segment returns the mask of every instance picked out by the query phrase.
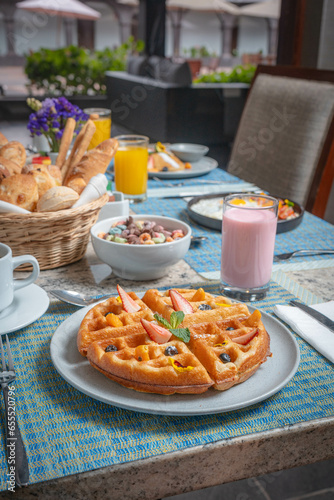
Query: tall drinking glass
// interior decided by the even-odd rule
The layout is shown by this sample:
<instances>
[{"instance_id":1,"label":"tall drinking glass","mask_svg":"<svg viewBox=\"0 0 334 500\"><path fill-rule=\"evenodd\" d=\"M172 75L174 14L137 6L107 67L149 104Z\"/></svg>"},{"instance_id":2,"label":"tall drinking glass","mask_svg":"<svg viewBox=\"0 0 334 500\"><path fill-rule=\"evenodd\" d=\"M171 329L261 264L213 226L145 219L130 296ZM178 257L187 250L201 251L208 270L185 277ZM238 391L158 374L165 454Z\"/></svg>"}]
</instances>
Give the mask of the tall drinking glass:
<instances>
[{"instance_id":1,"label":"tall drinking glass","mask_svg":"<svg viewBox=\"0 0 334 500\"><path fill-rule=\"evenodd\" d=\"M147 169L148 159L148 146L149 140L147 136L131 135L115 136L119 144L114 160L114 165L115 185L116 191L122 192L129 201L134 203L144 201L147 197L147 183L148 173Z\"/></svg>"},{"instance_id":2,"label":"tall drinking glass","mask_svg":"<svg viewBox=\"0 0 334 500\"><path fill-rule=\"evenodd\" d=\"M96 127L96 130L89 144L88 149L93 149L102 142L110 138L111 134L111 110L104 108L87 108L83 111L89 115L91 120L93 120Z\"/></svg>"},{"instance_id":3,"label":"tall drinking glass","mask_svg":"<svg viewBox=\"0 0 334 500\"><path fill-rule=\"evenodd\" d=\"M260 300L264 298L269 288L273 259L277 222L278 200L270 196L247 194L234 194L225 197L223 205L222 240L221 273L221 288L224 294L237 300L250 301Z\"/></svg>"}]
</instances>

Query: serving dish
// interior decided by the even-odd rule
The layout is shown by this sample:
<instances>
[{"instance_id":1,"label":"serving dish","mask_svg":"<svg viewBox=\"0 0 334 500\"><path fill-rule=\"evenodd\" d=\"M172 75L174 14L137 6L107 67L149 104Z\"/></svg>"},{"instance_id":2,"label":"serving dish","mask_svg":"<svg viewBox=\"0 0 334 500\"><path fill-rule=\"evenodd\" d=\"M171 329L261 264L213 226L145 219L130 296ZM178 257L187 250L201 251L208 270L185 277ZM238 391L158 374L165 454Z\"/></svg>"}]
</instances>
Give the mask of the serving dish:
<instances>
[{"instance_id":1,"label":"serving dish","mask_svg":"<svg viewBox=\"0 0 334 500\"><path fill-rule=\"evenodd\" d=\"M210 157L204 157L198 161L193 163L191 168L178 171L166 171L152 172L148 172L148 177L153 178L155 177L161 179L174 179L189 178L201 176L206 174L218 167L218 162Z\"/></svg>"},{"instance_id":2,"label":"serving dish","mask_svg":"<svg viewBox=\"0 0 334 500\"><path fill-rule=\"evenodd\" d=\"M76 340L78 330L82 320L92 306L78 311L64 321L55 332L52 339L50 349L52 362L60 375L71 385L83 393L101 402L130 410L153 414L187 416L211 414L233 411L242 408L261 402L278 392L291 380L298 368L300 356L297 342L287 328L279 321L262 311L262 320L270 336L272 357L267 360L250 379L223 392L210 390L201 395L185 395L177 394L166 397L162 395L143 393L128 389L110 380L91 366L87 360L78 352ZM251 312L256 308L248 307Z\"/></svg>"},{"instance_id":3,"label":"serving dish","mask_svg":"<svg viewBox=\"0 0 334 500\"><path fill-rule=\"evenodd\" d=\"M192 198L187 205L187 210L190 218L199 224L212 229L216 230L221 231L222 227L222 219L201 213L200 213L193 208L198 203L204 201L213 201L217 199L217 201L222 200L222 198L233 193L222 193L218 194L203 195ZM302 221L304 213L304 208L294 201L294 211L298 214L295 218L287 220L278 220L277 227L277 234L286 232L294 229L299 226ZM215 208L212 204L212 211Z\"/></svg>"},{"instance_id":4,"label":"serving dish","mask_svg":"<svg viewBox=\"0 0 334 500\"><path fill-rule=\"evenodd\" d=\"M185 143L175 143L168 146L168 150L169 150L176 156L181 160L185 162L197 162L207 154L210 149L206 146L197 144Z\"/></svg>"}]
</instances>

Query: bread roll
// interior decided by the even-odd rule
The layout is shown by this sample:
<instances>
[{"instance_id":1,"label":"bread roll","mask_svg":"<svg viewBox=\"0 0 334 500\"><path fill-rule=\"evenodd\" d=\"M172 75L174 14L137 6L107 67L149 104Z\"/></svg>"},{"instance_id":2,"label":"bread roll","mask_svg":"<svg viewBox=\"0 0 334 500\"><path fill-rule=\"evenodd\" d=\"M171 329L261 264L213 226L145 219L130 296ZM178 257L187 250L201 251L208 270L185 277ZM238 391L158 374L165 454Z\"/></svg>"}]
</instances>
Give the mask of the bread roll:
<instances>
[{"instance_id":1,"label":"bread roll","mask_svg":"<svg viewBox=\"0 0 334 500\"><path fill-rule=\"evenodd\" d=\"M1 166L6 168L10 173L10 175L20 174L22 169L21 168L18 164L13 161L0 156L0 164Z\"/></svg>"},{"instance_id":2,"label":"bread roll","mask_svg":"<svg viewBox=\"0 0 334 500\"><path fill-rule=\"evenodd\" d=\"M1 183L3 179L10 176L11 174L7 168L0 163L0 183Z\"/></svg>"},{"instance_id":3,"label":"bread roll","mask_svg":"<svg viewBox=\"0 0 334 500\"><path fill-rule=\"evenodd\" d=\"M7 177L3 180L0 186L0 200L10 203L30 211L34 211L38 200L38 188L37 183L33 176L25 174L19 174L13 176Z\"/></svg>"},{"instance_id":4,"label":"bread roll","mask_svg":"<svg viewBox=\"0 0 334 500\"><path fill-rule=\"evenodd\" d=\"M79 196L75 191L67 187L63 186L57 186L48 190L39 200L37 204L37 212L52 212L69 208L78 200Z\"/></svg>"},{"instance_id":5,"label":"bread roll","mask_svg":"<svg viewBox=\"0 0 334 500\"><path fill-rule=\"evenodd\" d=\"M93 149L88 151L81 160L69 173L65 181L65 185L73 189L80 194L88 183L91 178L99 173L104 174L111 160L117 151L118 143L116 139L107 139Z\"/></svg>"},{"instance_id":6,"label":"bread roll","mask_svg":"<svg viewBox=\"0 0 334 500\"><path fill-rule=\"evenodd\" d=\"M9 142L5 136L0 132L0 147L1 147Z\"/></svg>"},{"instance_id":7,"label":"bread roll","mask_svg":"<svg viewBox=\"0 0 334 500\"><path fill-rule=\"evenodd\" d=\"M44 193L53 187L61 185L60 178L61 180L61 173L59 168L54 166L48 165L34 164L26 165L22 170L22 174L32 175L35 179L37 183L38 187L39 197L43 196ZM52 174L51 176L51 172L59 175L57 180Z\"/></svg>"},{"instance_id":8,"label":"bread roll","mask_svg":"<svg viewBox=\"0 0 334 500\"><path fill-rule=\"evenodd\" d=\"M24 146L20 142L16 141L10 141L1 147L0 152L0 157L5 158L14 162L21 168L25 165L26 159L26 152Z\"/></svg>"}]
</instances>

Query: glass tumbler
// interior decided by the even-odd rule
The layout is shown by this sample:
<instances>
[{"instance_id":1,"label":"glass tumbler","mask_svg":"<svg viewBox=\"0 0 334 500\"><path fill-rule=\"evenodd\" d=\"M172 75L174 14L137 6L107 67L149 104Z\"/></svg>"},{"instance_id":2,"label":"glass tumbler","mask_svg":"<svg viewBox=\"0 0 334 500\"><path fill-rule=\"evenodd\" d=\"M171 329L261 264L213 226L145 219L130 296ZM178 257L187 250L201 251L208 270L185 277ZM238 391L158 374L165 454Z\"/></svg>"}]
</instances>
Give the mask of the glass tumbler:
<instances>
[{"instance_id":1,"label":"glass tumbler","mask_svg":"<svg viewBox=\"0 0 334 500\"><path fill-rule=\"evenodd\" d=\"M277 224L278 200L270 196L250 194L234 194L225 197L223 205L222 238L221 273L221 289L224 294L232 298L243 301L253 301L263 299L268 291L272 268Z\"/></svg>"},{"instance_id":2,"label":"glass tumbler","mask_svg":"<svg viewBox=\"0 0 334 500\"><path fill-rule=\"evenodd\" d=\"M129 199L130 203L134 203L144 201L147 197L147 186L148 172L147 168L148 162L148 148L149 140L147 136L133 135L122 135L115 137L119 144L114 160L114 169L115 185L116 191L122 192L125 198Z\"/></svg>"},{"instance_id":3,"label":"glass tumbler","mask_svg":"<svg viewBox=\"0 0 334 500\"><path fill-rule=\"evenodd\" d=\"M83 111L89 115L91 120L93 120L96 127L96 130L89 144L88 149L93 149L102 142L110 138L111 134L111 110L104 108L87 108Z\"/></svg>"}]
</instances>

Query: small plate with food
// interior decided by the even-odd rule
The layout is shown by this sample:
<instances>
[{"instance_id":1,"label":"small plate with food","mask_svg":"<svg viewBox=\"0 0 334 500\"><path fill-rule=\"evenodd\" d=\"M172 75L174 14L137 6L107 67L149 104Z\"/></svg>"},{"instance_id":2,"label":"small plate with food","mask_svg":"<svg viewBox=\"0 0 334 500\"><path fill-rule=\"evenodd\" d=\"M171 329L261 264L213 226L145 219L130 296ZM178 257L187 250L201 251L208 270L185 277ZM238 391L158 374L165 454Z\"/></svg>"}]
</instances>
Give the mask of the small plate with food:
<instances>
[{"instance_id":1,"label":"small plate with food","mask_svg":"<svg viewBox=\"0 0 334 500\"><path fill-rule=\"evenodd\" d=\"M199 196L193 198L188 202L187 209L190 217L196 222L206 227L220 231L222 227L223 199L230 193L222 193L220 194L215 194ZM279 199L277 233L281 233L289 231L298 227L302 220L304 213L304 208L296 202L274 196Z\"/></svg>"},{"instance_id":2,"label":"small plate with food","mask_svg":"<svg viewBox=\"0 0 334 500\"><path fill-rule=\"evenodd\" d=\"M158 142L157 144L153 145L149 148L148 173L149 178L156 177L162 179L175 179L195 177L205 175L218 167L218 161L208 157L203 157L199 160L195 162L184 162L168 149L168 145L164 145Z\"/></svg>"},{"instance_id":3,"label":"small plate with food","mask_svg":"<svg viewBox=\"0 0 334 500\"><path fill-rule=\"evenodd\" d=\"M299 364L299 348L293 336L283 324L268 314L241 303L233 303L224 297L209 294L202 289L173 289L161 292L155 289L150 289L140 295L123 289L117 284L117 295L90 307L83 308L65 320L57 329L52 339L50 348L52 361L59 374L71 385L83 393L104 403L135 411L154 414L187 416L211 414L232 411L250 406L263 401L279 391L289 382L296 372Z\"/></svg>"}]
</instances>

